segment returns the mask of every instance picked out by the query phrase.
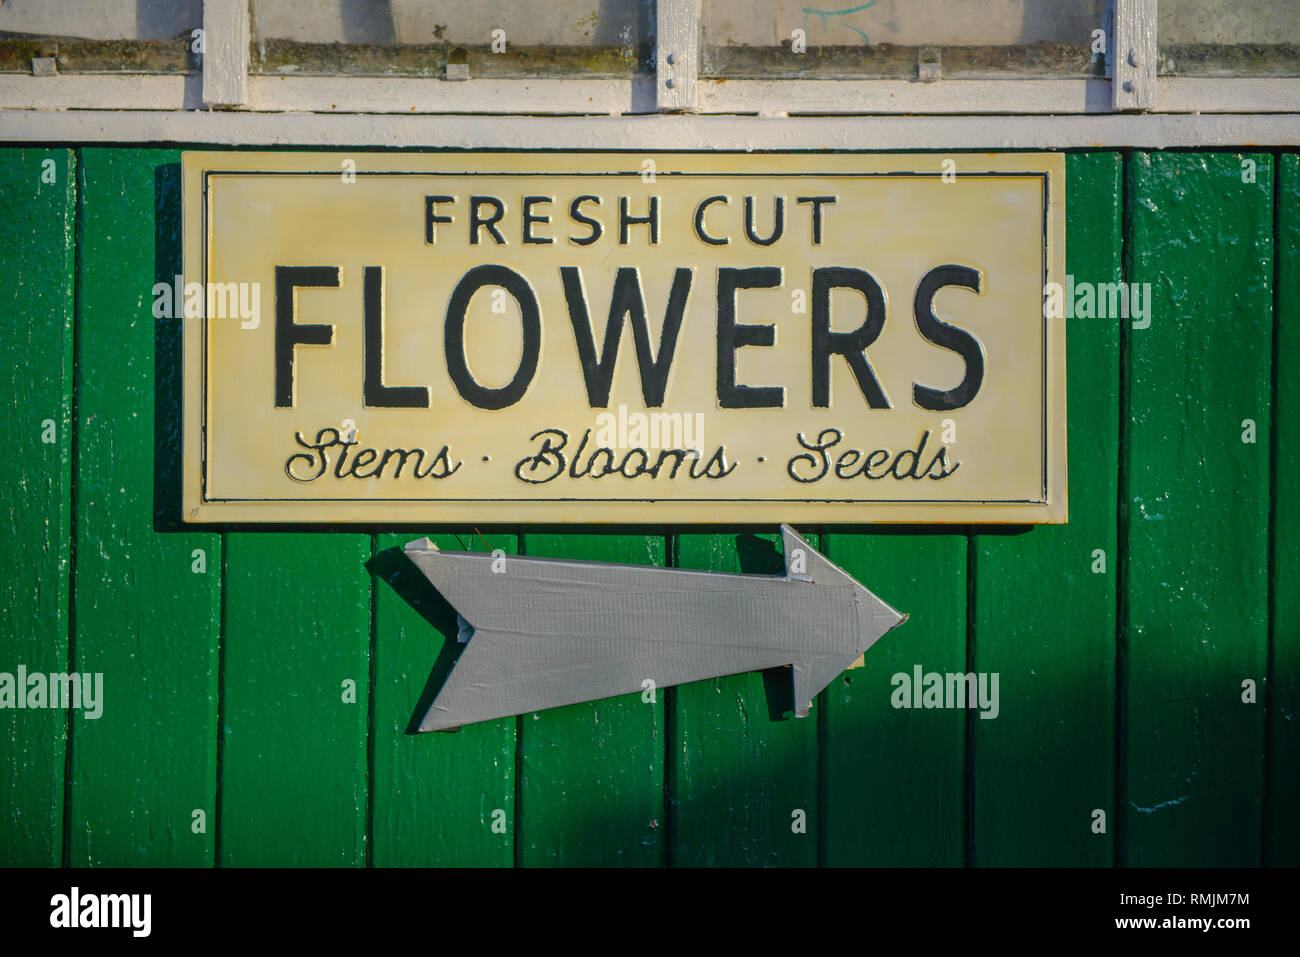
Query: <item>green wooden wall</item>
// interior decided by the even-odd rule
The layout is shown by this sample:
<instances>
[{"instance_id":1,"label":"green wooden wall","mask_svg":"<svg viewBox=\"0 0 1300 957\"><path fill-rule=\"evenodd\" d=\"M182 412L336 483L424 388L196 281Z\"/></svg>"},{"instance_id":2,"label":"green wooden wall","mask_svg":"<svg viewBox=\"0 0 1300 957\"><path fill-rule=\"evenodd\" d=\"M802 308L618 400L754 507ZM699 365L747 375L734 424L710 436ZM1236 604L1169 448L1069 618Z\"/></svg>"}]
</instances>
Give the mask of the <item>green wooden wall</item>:
<instances>
[{"instance_id":1,"label":"green wooden wall","mask_svg":"<svg viewBox=\"0 0 1300 957\"><path fill-rule=\"evenodd\" d=\"M449 734L409 734L454 659L454 616L396 550L424 528L194 530L179 523L179 339L177 321L152 318L152 285L179 273L179 152L171 149L0 149L0 384L8 428L1 464L0 670L103 672L106 686L102 718L61 710L0 710L0 862L9 865L1176 865L1300 864L1300 688L1300 154L1281 152L1090 152L1068 156L1067 268L1079 281L1151 283L1151 324L1077 318L1068 321L1070 524L1018 533L967 527L807 529L815 545L912 619L821 694L808 720L771 719L774 675L741 675L486 723ZM437 534L440 546L727 571L772 572L781 567L773 529L491 529ZM923 669L998 673L1001 712L893 709L890 676Z\"/></svg>"}]
</instances>

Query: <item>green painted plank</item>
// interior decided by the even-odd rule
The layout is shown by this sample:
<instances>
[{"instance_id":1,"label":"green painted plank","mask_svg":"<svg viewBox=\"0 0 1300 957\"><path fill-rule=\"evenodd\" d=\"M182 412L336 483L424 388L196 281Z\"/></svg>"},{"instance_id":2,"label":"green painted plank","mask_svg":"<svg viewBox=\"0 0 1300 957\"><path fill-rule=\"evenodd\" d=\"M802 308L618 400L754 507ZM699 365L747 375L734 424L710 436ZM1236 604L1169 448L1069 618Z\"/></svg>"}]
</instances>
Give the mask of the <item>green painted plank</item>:
<instances>
[{"instance_id":1,"label":"green painted plank","mask_svg":"<svg viewBox=\"0 0 1300 957\"><path fill-rule=\"evenodd\" d=\"M370 623L370 536L357 534L258 532L228 533L225 543L220 772L220 863L229 866L361 866L365 864Z\"/></svg>"},{"instance_id":2,"label":"green painted plank","mask_svg":"<svg viewBox=\"0 0 1300 957\"><path fill-rule=\"evenodd\" d=\"M419 534L380 534L372 568L376 577L374 666L372 833L375 866L511 866L514 861L514 780L517 719L507 718L468 726L455 732L413 733L458 655L456 614L400 551ZM517 536L488 530L482 540L476 532L430 536L441 549L517 553ZM508 575L508 563L499 568Z\"/></svg>"},{"instance_id":3,"label":"green painted plank","mask_svg":"<svg viewBox=\"0 0 1300 957\"><path fill-rule=\"evenodd\" d=\"M75 402L77 451L73 503L76 534L73 594L75 668L104 674L104 712L97 721L74 716L68 831L72 865L206 865L213 861L220 541L216 534L179 525L180 365L179 321L153 318L153 285L180 272L180 203L178 150L96 148L82 151L78 210ZM196 551L201 551L206 570L195 574Z\"/></svg>"},{"instance_id":4,"label":"green painted plank","mask_svg":"<svg viewBox=\"0 0 1300 957\"><path fill-rule=\"evenodd\" d=\"M1120 319L1076 318L1057 321L1067 338L1069 522L1062 526L1041 526L1019 535L975 535L974 671L999 675L999 717L973 720L973 864L1000 866L1107 866L1113 861L1114 727ZM1076 291L1121 280L1121 159L1115 153L1088 153L1067 157L1067 272L1074 277Z\"/></svg>"},{"instance_id":5,"label":"green painted plank","mask_svg":"<svg viewBox=\"0 0 1300 957\"><path fill-rule=\"evenodd\" d=\"M1125 330L1129 345L1122 524L1124 643L1121 653L1122 738L1120 862L1131 865L1254 865L1260 862L1263 706L1243 703L1243 681L1263 682L1266 666L1272 281L1273 161L1268 154L1135 153L1129 157L1125 193L1131 224L1129 280L1152 285L1150 328ZM1243 420L1255 422L1255 444L1243 443ZM1254 182L1246 182L1243 159L1254 162Z\"/></svg>"},{"instance_id":6,"label":"green painted plank","mask_svg":"<svg viewBox=\"0 0 1300 957\"><path fill-rule=\"evenodd\" d=\"M664 860L664 691L657 688L653 702L646 702L640 693L523 715L519 719L516 862L525 866L657 866ZM526 555L663 566L667 548L663 537L584 532L580 533L525 533L519 550Z\"/></svg>"},{"instance_id":7,"label":"green painted plank","mask_svg":"<svg viewBox=\"0 0 1300 957\"><path fill-rule=\"evenodd\" d=\"M0 583L0 671L16 677L19 665L36 674L68 671L72 417L71 395L75 193L75 159L69 150L0 149L0 300L0 379L10 437L8 454L0 462L0 551L7 572ZM67 713L61 710L0 710L0 866L53 866L61 863Z\"/></svg>"},{"instance_id":8,"label":"green painted plank","mask_svg":"<svg viewBox=\"0 0 1300 957\"><path fill-rule=\"evenodd\" d=\"M814 866L818 860L817 752L820 697L806 719L783 716L792 710L789 670L776 668L766 673L751 673L693 682L672 690L669 762L672 840L671 861L674 866ZM785 572L777 534L687 534L674 537L674 566L713 571L776 574ZM820 549L819 536L808 535L809 543Z\"/></svg>"},{"instance_id":9,"label":"green painted plank","mask_svg":"<svg viewBox=\"0 0 1300 957\"><path fill-rule=\"evenodd\" d=\"M1300 551L1295 538L1300 526L1300 155L1290 153L1279 156L1277 210L1277 310L1275 333L1273 424L1272 609L1272 656L1268 692L1270 746L1264 856L1266 864L1300 866L1300 822L1295 811L1300 790L1300 618Z\"/></svg>"},{"instance_id":10,"label":"green painted plank","mask_svg":"<svg viewBox=\"0 0 1300 957\"><path fill-rule=\"evenodd\" d=\"M836 528L823 537L829 557L910 620L885 636L865 654L863 667L845 672L822 693L822 862L831 866L961 866L965 851L965 714L958 710L893 706L908 700L900 675L906 675L910 687L918 664L923 673L966 672L967 538L961 534L869 533Z\"/></svg>"}]
</instances>

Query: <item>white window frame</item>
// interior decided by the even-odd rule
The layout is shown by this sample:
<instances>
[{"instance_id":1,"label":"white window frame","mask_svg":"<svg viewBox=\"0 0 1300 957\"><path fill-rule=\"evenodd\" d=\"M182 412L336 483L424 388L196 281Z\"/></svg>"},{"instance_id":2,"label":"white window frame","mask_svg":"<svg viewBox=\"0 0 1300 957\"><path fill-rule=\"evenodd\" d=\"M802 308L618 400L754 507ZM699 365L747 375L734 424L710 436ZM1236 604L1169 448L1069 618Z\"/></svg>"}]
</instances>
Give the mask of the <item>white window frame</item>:
<instances>
[{"instance_id":1,"label":"white window frame","mask_svg":"<svg viewBox=\"0 0 1300 957\"><path fill-rule=\"evenodd\" d=\"M368 143L408 146L524 146L516 132L530 130L528 145L576 148L653 148L681 140L684 129L698 130L701 145L726 149L801 148L1067 148L1074 146L1300 145L1300 78L1157 78L1156 0L1112 0L1106 77L917 81L913 80L715 79L699 77L700 0L657 0L655 73L620 79L561 78L477 79L454 83L423 78L271 76L249 73L249 6L246 0L204 0L205 51L199 75L0 75L0 139L10 141L88 141L352 145ZM512 117L505 126L482 115L503 113L505 103ZM795 142L786 134L797 128L808 131ZM665 119L675 132L662 140ZM528 117L551 117L540 127ZM779 128L763 122L782 118Z\"/></svg>"}]
</instances>

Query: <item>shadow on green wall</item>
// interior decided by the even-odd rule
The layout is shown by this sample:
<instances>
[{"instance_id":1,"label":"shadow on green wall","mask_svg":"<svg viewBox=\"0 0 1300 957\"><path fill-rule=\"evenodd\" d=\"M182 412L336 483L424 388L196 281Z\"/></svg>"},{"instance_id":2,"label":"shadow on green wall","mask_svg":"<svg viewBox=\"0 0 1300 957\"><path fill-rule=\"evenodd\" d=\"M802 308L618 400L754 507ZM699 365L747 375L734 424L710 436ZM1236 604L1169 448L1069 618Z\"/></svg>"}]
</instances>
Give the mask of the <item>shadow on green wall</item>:
<instances>
[{"instance_id":1,"label":"shadow on green wall","mask_svg":"<svg viewBox=\"0 0 1300 957\"><path fill-rule=\"evenodd\" d=\"M443 637L442 645L406 730L409 735L419 733L419 725L446 679L464 647L458 640L457 613L414 564L405 555L402 549L395 547L377 553L366 565L374 577L384 581Z\"/></svg>"},{"instance_id":2,"label":"shadow on green wall","mask_svg":"<svg viewBox=\"0 0 1300 957\"><path fill-rule=\"evenodd\" d=\"M739 564L742 574L765 575L785 575L785 558L774 541L749 533L742 533L735 536ZM794 720L793 682L789 666L762 671L764 693L769 719L773 721Z\"/></svg>"},{"instance_id":3,"label":"shadow on green wall","mask_svg":"<svg viewBox=\"0 0 1300 957\"><path fill-rule=\"evenodd\" d=\"M154 424L154 529L158 532L185 530L181 517L182 467L182 358L181 317L155 318L154 353L155 369ZM171 286L182 273L182 239L181 172L179 162L157 166L155 174L154 265L155 282Z\"/></svg>"}]
</instances>

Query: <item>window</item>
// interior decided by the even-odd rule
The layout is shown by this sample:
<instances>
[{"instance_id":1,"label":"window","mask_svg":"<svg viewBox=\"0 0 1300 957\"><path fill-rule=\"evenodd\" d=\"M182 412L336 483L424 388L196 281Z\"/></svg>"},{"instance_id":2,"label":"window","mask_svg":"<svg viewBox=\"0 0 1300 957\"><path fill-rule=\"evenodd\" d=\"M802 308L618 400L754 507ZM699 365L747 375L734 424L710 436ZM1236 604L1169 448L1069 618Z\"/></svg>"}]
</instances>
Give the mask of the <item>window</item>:
<instances>
[{"instance_id":1,"label":"window","mask_svg":"<svg viewBox=\"0 0 1300 957\"><path fill-rule=\"evenodd\" d=\"M1088 77L1105 75L1105 48L1093 35L1104 37L1108 17L1106 0L919 0L810 0L766 2L731 0L703 4L703 75L713 77L922 78L1004 78L1018 76Z\"/></svg>"},{"instance_id":2,"label":"window","mask_svg":"<svg viewBox=\"0 0 1300 957\"><path fill-rule=\"evenodd\" d=\"M569 0L552 8L561 15L538 15L548 8L516 3L466 3L461 0L432 0L416 3L339 0L325 5L292 0L252 0L250 68L254 73L288 75L415 76L455 79L493 77L626 77L653 69L652 5L636 0Z\"/></svg>"},{"instance_id":3,"label":"window","mask_svg":"<svg viewBox=\"0 0 1300 957\"><path fill-rule=\"evenodd\" d=\"M1293 0L1245 0L1231 4L1215 4L1198 0L1160 0L1157 30L1159 52L1158 67L1160 76L1242 77L1300 77L1300 5Z\"/></svg>"},{"instance_id":4,"label":"window","mask_svg":"<svg viewBox=\"0 0 1300 957\"><path fill-rule=\"evenodd\" d=\"M255 113L628 115L661 112L736 115L1074 115L1146 112L1177 114L1297 114L1300 101L1300 3L1291 0L924 0L557 0L542 6L495 0L0 0L0 110L192 110L210 108Z\"/></svg>"}]
</instances>

